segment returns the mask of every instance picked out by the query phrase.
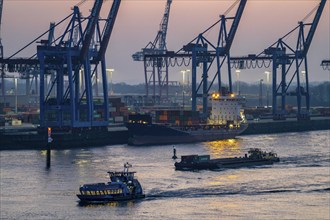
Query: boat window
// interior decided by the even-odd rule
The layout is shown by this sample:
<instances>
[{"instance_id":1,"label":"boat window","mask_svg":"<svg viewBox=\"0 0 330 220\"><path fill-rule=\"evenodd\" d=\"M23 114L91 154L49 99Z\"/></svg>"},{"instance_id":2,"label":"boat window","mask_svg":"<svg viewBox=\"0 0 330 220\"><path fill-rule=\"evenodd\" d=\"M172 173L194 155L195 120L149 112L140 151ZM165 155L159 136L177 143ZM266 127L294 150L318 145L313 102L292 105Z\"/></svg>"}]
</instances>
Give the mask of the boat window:
<instances>
[{"instance_id":1,"label":"boat window","mask_svg":"<svg viewBox=\"0 0 330 220\"><path fill-rule=\"evenodd\" d=\"M100 191L100 195L104 195L104 192L102 191Z\"/></svg>"}]
</instances>

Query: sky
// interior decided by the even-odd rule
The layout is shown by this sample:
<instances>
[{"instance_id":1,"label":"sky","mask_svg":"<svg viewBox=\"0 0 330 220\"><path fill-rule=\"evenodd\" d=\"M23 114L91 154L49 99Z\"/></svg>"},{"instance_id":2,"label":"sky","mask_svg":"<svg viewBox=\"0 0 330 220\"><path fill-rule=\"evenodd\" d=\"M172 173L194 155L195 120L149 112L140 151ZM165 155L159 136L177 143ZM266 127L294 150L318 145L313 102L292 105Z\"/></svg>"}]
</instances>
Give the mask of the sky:
<instances>
[{"instance_id":1,"label":"sky","mask_svg":"<svg viewBox=\"0 0 330 220\"><path fill-rule=\"evenodd\" d=\"M143 62L133 61L131 55L147 45L148 41L153 41L155 37L165 10L166 0L122 0L113 32L111 37L106 56L107 67L115 70L113 74L113 83L123 82L129 84L136 84L144 82ZM244 56L250 54L258 54L294 28L313 8L319 5L320 0L248 0L231 49L231 56ZM71 13L71 7L80 2L76 0L4 0L1 29L1 36L4 49L4 57L10 56L42 33L48 30L50 22L58 22ZM171 7L167 36L167 50L177 51L218 20L220 15L224 13L236 1L232 0L173 0ZM328 0L325 7L308 54L309 74L310 81L330 81L330 71L321 69L320 62L325 59L330 59L330 4ZM240 81L251 83L256 83L261 79L266 79L265 71L271 70L262 68L250 70L242 70L239 76ZM178 67L169 69L169 81L182 81L180 70L189 68ZM94 1L88 0L79 7L84 16L88 15ZM16 57L28 57L36 53L36 43L31 46ZM101 17L106 18L111 6L112 0L106 0L102 6ZM205 36L215 43L218 28L214 28ZM296 33L287 39L294 48L297 37ZM64 25L55 31L56 37L64 32ZM227 15L232 17L236 11L236 7ZM233 81L238 79L233 69ZM305 21L311 22L315 14Z\"/></svg>"}]
</instances>

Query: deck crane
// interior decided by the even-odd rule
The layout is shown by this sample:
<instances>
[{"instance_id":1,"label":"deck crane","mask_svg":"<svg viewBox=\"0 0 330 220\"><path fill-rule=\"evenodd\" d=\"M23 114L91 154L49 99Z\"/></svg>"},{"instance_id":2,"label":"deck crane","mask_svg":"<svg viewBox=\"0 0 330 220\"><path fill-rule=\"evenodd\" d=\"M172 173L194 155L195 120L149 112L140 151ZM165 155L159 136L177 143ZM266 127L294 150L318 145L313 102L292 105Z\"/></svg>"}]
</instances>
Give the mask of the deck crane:
<instances>
[{"instance_id":1,"label":"deck crane","mask_svg":"<svg viewBox=\"0 0 330 220\"><path fill-rule=\"evenodd\" d=\"M282 37L277 41L261 53L257 55L252 54L246 57L232 57L232 61L237 68L242 67L262 67L266 61L272 62L272 92L273 96L272 103L272 113L275 120L285 119L286 112L285 108L287 96L296 96L297 100L297 120L309 119L310 101L308 72L307 55L318 24L327 0L321 0L319 5L312 10L313 11L306 16L306 20L315 10L315 15L312 23L306 23L303 21L299 22L297 26L287 34ZM297 30L299 32L295 49L284 42L284 39ZM279 85L277 82L277 72L280 67L281 69L281 79ZM294 79L296 79L296 86L291 92L289 89ZM304 27L309 26L310 27L307 37L305 37ZM302 73L305 83L305 89L302 85L300 73ZM302 97L305 96L305 110L302 109ZM290 81L287 84L287 78L289 75L291 69L293 69ZM279 110L277 100L278 96L281 100L281 105ZM255 65L251 64L255 61Z\"/></svg>"},{"instance_id":2,"label":"deck crane","mask_svg":"<svg viewBox=\"0 0 330 220\"><path fill-rule=\"evenodd\" d=\"M143 61L144 63L145 80L146 88L146 96L149 97L149 90L152 89L153 98L155 98L158 92L158 94L161 99L165 91L165 97L168 98L168 66L162 58L153 57L153 58L145 56L148 55L162 55L166 54L167 50L166 39L169 19L170 11L172 0L167 0L164 14L162 20L160 24L160 28L153 42L149 42L146 47L142 49L142 51L134 53L132 57L134 61Z\"/></svg>"},{"instance_id":3,"label":"deck crane","mask_svg":"<svg viewBox=\"0 0 330 220\"><path fill-rule=\"evenodd\" d=\"M71 20L63 34L55 44L50 46L45 43L37 47L37 52L40 63L40 123L41 127L51 126L52 127L72 129L106 129L108 122L108 106L107 85L104 53L107 47L114 21L118 11L120 0L114 0L110 12L111 16L106 19L106 23L103 28L103 32L101 32L99 15L102 6L103 0L96 0L94 4L89 17L83 19L77 6L73 7L73 12ZM95 100L92 89L92 79L98 68L99 62L101 62L103 90L103 100ZM54 81L48 90L45 90L45 75L55 73ZM102 46L99 49L91 46L95 34ZM86 20L88 21L85 30L82 23ZM77 29L79 33L74 33ZM66 79L68 83L64 83Z\"/></svg>"}]
</instances>

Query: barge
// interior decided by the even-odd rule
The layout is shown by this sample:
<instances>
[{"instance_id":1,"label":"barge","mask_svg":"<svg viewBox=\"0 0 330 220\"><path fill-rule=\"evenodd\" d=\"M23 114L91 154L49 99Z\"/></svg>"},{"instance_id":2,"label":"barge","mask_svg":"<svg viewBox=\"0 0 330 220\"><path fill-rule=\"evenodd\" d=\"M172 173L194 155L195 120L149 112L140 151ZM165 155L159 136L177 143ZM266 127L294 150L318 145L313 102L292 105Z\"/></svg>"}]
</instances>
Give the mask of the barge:
<instances>
[{"instance_id":1,"label":"barge","mask_svg":"<svg viewBox=\"0 0 330 220\"><path fill-rule=\"evenodd\" d=\"M210 155L187 155L181 157L181 161L174 164L176 170L196 170L211 169L209 170L218 169L237 168L246 167L250 167L264 165L269 165L280 161L280 160L276 153L262 151L258 148L251 148L248 152L244 157L224 158L214 159L210 159Z\"/></svg>"}]
</instances>

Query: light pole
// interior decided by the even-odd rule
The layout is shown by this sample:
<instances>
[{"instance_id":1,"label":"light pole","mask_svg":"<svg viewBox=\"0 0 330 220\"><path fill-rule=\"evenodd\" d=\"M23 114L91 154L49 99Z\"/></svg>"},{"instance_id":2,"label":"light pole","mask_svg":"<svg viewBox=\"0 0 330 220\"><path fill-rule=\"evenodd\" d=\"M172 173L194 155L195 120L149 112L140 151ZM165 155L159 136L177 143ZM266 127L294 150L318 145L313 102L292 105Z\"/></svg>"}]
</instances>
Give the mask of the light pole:
<instances>
[{"instance_id":1,"label":"light pole","mask_svg":"<svg viewBox=\"0 0 330 220\"><path fill-rule=\"evenodd\" d=\"M236 69L235 73L236 71L237 83L237 94L240 95L240 85L239 76L241 71L239 70L241 69Z\"/></svg>"},{"instance_id":2,"label":"light pole","mask_svg":"<svg viewBox=\"0 0 330 220\"><path fill-rule=\"evenodd\" d=\"M113 93L113 88L112 79L112 75L114 71L114 69L106 69L106 71L110 73L110 95L114 94Z\"/></svg>"},{"instance_id":3,"label":"light pole","mask_svg":"<svg viewBox=\"0 0 330 220\"><path fill-rule=\"evenodd\" d=\"M15 76L14 80L15 88L15 113L17 114L18 113L17 106L18 102L17 97L17 79Z\"/></svg>"},{"instance_id":4,"label":"light pole","mask_svg":"<svg viewBox=\"0 0 330 220\"><path fill-rule=\"evenodd\" d=\"M182 74L182 107L184 110L184 90L185 76L186 70L182 70L180 71Z\"/></svg>"},{"instance_id":5,"label":"light pole","mask_svg":"<svg viewBox=\"0 0 330 220\"><path fill-rule=\"evenodd\" d=\"M262 99L262 85L263 79L260 79L259 84L259 107L262 107L263 106Z\"/></svg>"},{"instance_id":6,"label":"light pole","mask_svg":"<svg viewBox=\"0 0 330 220\"><path fill-rule=\"evenodd\" d=\"M269 82L269 78L270 72L269 71L265 71L266 77L266 81L267 83L266 88L267 102L267 109L269 106L269 84L270 86Z\"/></svg>"},{"instance_id":7,"label":"light pole","mask_svg":"<svg viewBox=\"0 0 330 220\"><path fill-rule=\"evenodd\" d=\"M187 78L187 82L188 94L190 89L189 84L189 77L188 73L190 72L190 69L185 69L187 70L183 70L179 71L182 73L182 100L183 98L182 103L183 108L184 110L184 106L185 90L185 78ZM186 74L187 72L187 76Z\"/></svg>"},{"instance_id":8,"label":"light pole","mask_svg":"<svg viewBox=\"0 0 330 220\"><path fill-rule=\"evenodd\" d=\"M302 75L302 82L305 83L305 77L306 71L304 70L301 71Z\"/></svg>"},{"instance_id":9,"label":"light pole","mask_svg":"<svg viewBox=\"0 0 330 220\"><path fill-rule=\"evenodd\" d=\"M186 70L187 76L186 74L187 81L187 85L188 95L190 92L190 81L189 80L190 76L189 75L190 69L188 69Z\"/></svg>"}]
</instances>

